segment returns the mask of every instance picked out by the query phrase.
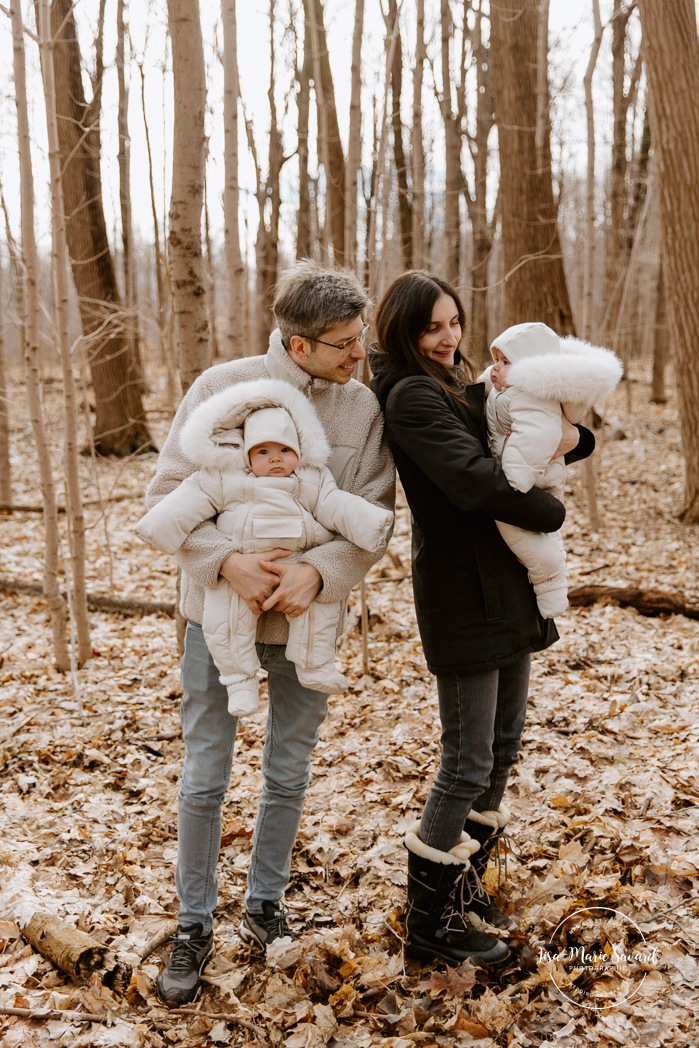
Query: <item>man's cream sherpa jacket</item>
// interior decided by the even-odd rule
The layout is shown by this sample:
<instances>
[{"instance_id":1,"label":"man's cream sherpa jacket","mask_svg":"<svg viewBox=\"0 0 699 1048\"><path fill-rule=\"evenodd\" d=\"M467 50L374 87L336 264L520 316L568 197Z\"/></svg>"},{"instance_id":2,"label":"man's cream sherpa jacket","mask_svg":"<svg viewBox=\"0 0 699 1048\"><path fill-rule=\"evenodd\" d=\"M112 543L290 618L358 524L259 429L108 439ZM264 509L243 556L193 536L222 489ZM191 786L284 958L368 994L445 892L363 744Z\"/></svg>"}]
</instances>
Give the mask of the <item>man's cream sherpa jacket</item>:
<instances>
[{"instance_id":1,"label":"man's cream sherpa jacket","mask_svg":"<svg viewBox=\"0 0 699 1048\"><path fill-rule=\"evenodd\" d=\"M323 426L332 450L328 465L339 487L387 509L393 510L395 484L393 464L383 437L383 417L375 397L369 389L355 380L343 385L310 376L295 364L284 348L278 330L271 334L268 354L225 363L207 369L194 383L181 403L159 457L156 474L147 492L146 503L149 509L195 471L199 466L185 456L180 444L181 430L195 408L204 401L237 383L270 378L284 380L310 398ZM221 566L236 545L218 530L210 520L198 526L185 541L176 557L182 570L181 611L186 618L198 623L202 621L205 588L216 585ZM300 560L312 564L323 578L323 588L316 598L320 603L343 601L377 558L376 554L367 553L346 540L338 538L302 553ZM286 644L288 628L286 618L279 613L269 612L260 617L257 640L272 644Z\"/></svg>"}]
</instances>

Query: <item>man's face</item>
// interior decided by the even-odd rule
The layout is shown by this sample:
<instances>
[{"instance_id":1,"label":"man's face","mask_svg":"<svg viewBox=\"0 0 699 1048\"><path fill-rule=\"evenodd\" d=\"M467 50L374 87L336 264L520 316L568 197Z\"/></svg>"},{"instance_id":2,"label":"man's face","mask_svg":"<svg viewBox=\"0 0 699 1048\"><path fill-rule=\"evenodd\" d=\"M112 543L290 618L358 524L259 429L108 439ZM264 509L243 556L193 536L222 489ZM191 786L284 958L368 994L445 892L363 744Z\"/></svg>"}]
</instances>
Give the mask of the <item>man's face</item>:
<instances>
[{"instance_id":1,"label":"man's face","mask_svg":"<svg viewBox=\"0 0 699 1048\"><path fill-rule=\"evenodd\" d=\"M366 352L364 347L358 340L364 327L361 314L352 320L336 325L319 336L317 340L310 340L297 335L291 336L290 342L292 359L309 375L345 385L352 376L358 362L364 359ZM341 347L350 342L344 355Z\"/></svg>"}]
</instances>

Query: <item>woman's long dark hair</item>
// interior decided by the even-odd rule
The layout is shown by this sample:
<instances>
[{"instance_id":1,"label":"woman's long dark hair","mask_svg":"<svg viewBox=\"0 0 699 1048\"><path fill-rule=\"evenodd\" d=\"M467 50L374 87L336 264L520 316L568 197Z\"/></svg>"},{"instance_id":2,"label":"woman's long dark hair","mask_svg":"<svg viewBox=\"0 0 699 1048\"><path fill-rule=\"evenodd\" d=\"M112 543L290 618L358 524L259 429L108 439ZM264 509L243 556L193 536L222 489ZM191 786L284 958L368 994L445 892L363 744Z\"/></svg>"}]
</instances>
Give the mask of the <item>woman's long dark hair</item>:
<instances>
[{"instance_id":1,"label":"woman's long dark hair","mask_svg":"<svg viewBox=\"0 0 699 1048\"><path fill-rule=\"evenodd\" d=\"M466 326L466 314L460 298L455 289L443 280L422 270L413 270L400 275L390 284L380 300L375 316L378 352L385 356L392 368L402 375L424 375L434 378L447 391L461 401L460 389L476 377L471 363L460 362L450 369L423 355L418 347L418 341L430 323L435 302L443 295L451 297L455 304L462 333Z\"/></svg>"}]
</instances>

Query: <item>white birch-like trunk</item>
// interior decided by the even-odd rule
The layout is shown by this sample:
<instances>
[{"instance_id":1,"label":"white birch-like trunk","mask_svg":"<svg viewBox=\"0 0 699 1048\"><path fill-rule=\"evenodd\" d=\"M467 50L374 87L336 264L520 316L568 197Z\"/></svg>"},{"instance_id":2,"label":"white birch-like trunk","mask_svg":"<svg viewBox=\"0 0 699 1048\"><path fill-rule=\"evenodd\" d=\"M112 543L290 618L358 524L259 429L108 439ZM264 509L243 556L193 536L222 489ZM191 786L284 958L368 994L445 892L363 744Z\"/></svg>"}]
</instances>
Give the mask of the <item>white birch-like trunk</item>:
<instances>
[{"instance_id":1,"label":"white birch-like trunk","mask_svg":"<svg viewBox=\"0 0 699 1048\"><path fill-rule=\"evenodd\" d=\"M602 40L602 27L598 0L592 0L594 31L594 36L587 67L583 80L585 96L587 133L587 163L585 229L585 251L583 275L582 337L590 341L593 336L593 286L595 266L596 237L594 200L595 186L595 145L594 108L592 92L592 80ZM589 525L593 531L601 531L602 522L597 491L595 466L591 457L584 461L583 473L588 509Z\"/></svg>"},{"instance_id":2,"label":"white birch-like trunk","mask_svg":"<svg viewBox=\"0 0 699 1048\"><path fill-rule=\"evenodd\" d=\"M390 85L390 74L396 47L398 31L398 18L396 19L393 30L385 43L385 74L382 118L380 124L376 167L372 190L372 198L374 206L371 212L367 242L368 273L370 294L374 297L383 289L380 280L377 284L376 250L377 230L377 212L379 208L379 199L383 199L383 187L386 177L388 131L390 124L388 117L388 100ZM388 215L383 211L382 216L382 228L388 222ZM383 273L385 263L382 253L380 273Z\"/></svg>"},{"instance_id":3,"label":"white birch-like trunk","mask_svg":"<svg viewBox=\"0 0 699 1048\"><path fill-rule=\"evenodd\" d=\"M64 457L66 508L71 567L72 597L67 574L66 579L77 641L77 662L81 666L92 654L87 601L85 570L85 526L79 477L78 422L78 402L70 345L69 258L62 188L62 177L54 78L50 0L40 0L39 36L47 122L52 216L52 260L54 281L55 311L62 371L65 409L64 430Z\"/></svg>"},{"instance_id":4,"label":"white birch-like trunk","mask_svg":"<svg viewBox=\"0 0 699 1048\"><path fill-rule=\"evenodd\" d=\"M212 363L207 298L208 291L202 249L202 223L205 168L205 113L206 91L203 45L198 0L168 0L169 27L172 50L174 93L174 120L172 184L170 207L169 254L176 349L179 361L182 391L186 392L195 378Z\"/></svg>"},{"instance_id":5,"label":"white birch-like trunk","mask_svg":"<svg viewBox=\"0 0 699 1048\"><path fill-rule=\"evenodd\" d=\"M440 104L444 127L445 142L444 259L441 269L447 282L455 286L459 283L460 234L460 202L463 185L463 173L461 163L461 133L452 109L451 86L454 79L451 66L450 53L453 30L453 20L449 0L441 0L440 7L441 42L441 66L442 86Z\"/></svg>"},{"instance_id":6,"label":"white birch-like trunk","mask_svg":"<svg viewBox=\"0 0 699 1048\"><path fill-rule=\"evenodd\" d=\"M238 111L240 92L238 68L236 0L221 0L221 13L223 33L224 106L223 111L225 154L225 177L223 197L227 283L227 309L226 354L229 359L243 357L250 348L250 340L247 336L245 321L245 287L246 277L240 245L239 214L239 157L238 136L239 132Z\"/></svg>"},{"instance_id":7,"label":"white birch-like trunk","mask_svg":"<svg viewBox=\"0 0 699 1048\"><path fill-rule=\"evenodd\" d=\"M350 110L345 199L345 263L348 268L356 269L358 236L357 230L358 214L358 178L361 165L361 58L364 16L364 0L355 0L355 14L352 53Z\"/></svg>"},{"instance_id":8,"label":"white birch-like trunk","mask_svg":"<svg viewBox=\"0 0 699 1048\"><path fill-rule=\"evenodd\" d=\"M64 673L71 667L66 635L66 605L60 591L58 578L59 556L59 538L56 489L42 408L39 367L39 304L37 283L39 268L34 228L34 193L27 98L25 58L20 0L11 0L15 92L18 126L21 200L22 251L24 271L22 303L24 312L23 323L24 358L30 419L36 445L44 514L44 560L43 591L49 607L56 667Z\"/></svg>"},{"instance_id":9,"label":"white birch-like trunk","mask_svg":"<svg viewBox=\"0 0 699 1048\"><path fill-rule=\"evenodd\" d=\"M583 283L582 322L582 337L587 340L591 340L593 336L593 289L595 266L596 238L595 219L595 139L594 108L592 90L592 82L601 44L603 31L598 0L592 0L594 27L594 38L584 78L584 84L587 128L587 167L585 223L585 253Z\"/></svg>"},{"instance_id":10,"label":"white birch-like trunk","mask_svg":"<svg viewBox=\"0 0 699 1048\"><path fill-rule=\"evenodd\" d=\"M12 499L12 474L10 452L10 422L7 378L6 344L2 327L0 325L0 502L10 503ZM0 308L2 308L3 283L2 278L2 261L0 257Z\"/></svg>"},{"instance_id":11,"label":"white birch-like trunk","mask_svg":"<svg viewBox=\"0 0 699 1048\"><path fill-rule=\"evenodd\" d=\"M126 28L124 16L125 0L117 0L117 36L116 59L118 90L118 126L119 148L118 154L119 190L123 259L124 299L126 317L127 335L133 357L141 372L138 326L136 312L136 301L134 263L130 174L131 167L130 156L131 147L128 123L128 110L129 98L125 67L126 55Z\"/></svg>"},{"instance_id":12,"label":"white birch-like trunk","mask_svg":"<svg viewBox=\"0 0 699 1048\"><path fill-rule=\"evenodd\" d=\"M424 74L424 67L427 55L425 37L425 7L424 0L417 0L416 17L416 45L413 78L411 145L412 201L412 219L413 267L421 268L427 265L425 241L425 154L422 115L422 101Z\"/></svg>"},{"instance_id":13,"label":"white birch-like trunk","mask_svg":"<svg viewBox=\"0 0 699 1048\"><path fill-rule=\"evenodd\" d=\"M173 413L176 409L180 391L178 365L169 319L169 293L166 283L167 261L161 248L160 225L156 201L151 140L146 106L145 73L143 63L139 63L141 90L141 104L148 163L149 192L153 227L153 254L158 300L158 313L157 317L160 345L160 357L166 372L166 387L168 404Z\"/></svg>"}]
</instances>

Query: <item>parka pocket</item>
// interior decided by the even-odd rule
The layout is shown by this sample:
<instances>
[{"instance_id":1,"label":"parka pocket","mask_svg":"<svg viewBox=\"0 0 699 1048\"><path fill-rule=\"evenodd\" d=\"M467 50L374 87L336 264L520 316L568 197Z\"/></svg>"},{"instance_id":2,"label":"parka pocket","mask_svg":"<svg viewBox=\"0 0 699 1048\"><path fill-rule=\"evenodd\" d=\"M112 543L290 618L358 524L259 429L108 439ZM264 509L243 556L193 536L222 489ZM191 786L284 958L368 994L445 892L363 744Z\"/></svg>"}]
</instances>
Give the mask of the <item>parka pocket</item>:
<instances>
[{"instance_id":1,"label":"parka pocket","mask_svg":"<svg viewBox=\"0 0 699 1048\"><path fill-rule=\"evenodd\" d=\"M505 616L505 604L501 586L501 570L498 566L497 559L487 547L481 546L475 546L474 551L484 604L486 621L493 621L502 620Z\"/></svg>"}]
</instances>

